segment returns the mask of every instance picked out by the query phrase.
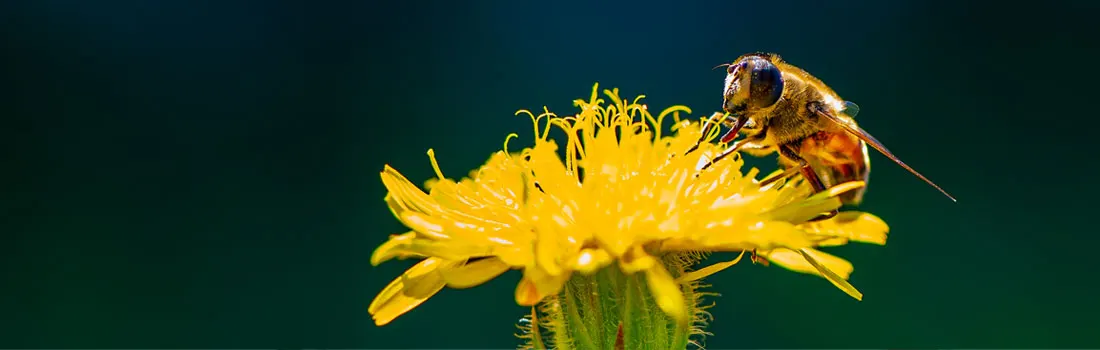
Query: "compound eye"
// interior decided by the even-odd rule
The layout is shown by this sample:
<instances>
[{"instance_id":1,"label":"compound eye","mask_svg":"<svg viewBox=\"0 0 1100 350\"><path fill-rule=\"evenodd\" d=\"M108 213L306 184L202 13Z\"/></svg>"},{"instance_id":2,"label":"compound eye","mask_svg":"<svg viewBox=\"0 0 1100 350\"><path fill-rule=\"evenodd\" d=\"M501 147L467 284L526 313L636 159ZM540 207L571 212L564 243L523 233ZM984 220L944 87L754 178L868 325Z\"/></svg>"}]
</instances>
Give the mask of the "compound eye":
<instances>
[{"instance_id":1,"label":"compound eye","mask_svg":"<svg viewBox=\"0 0 1100 350\"><path fill-rule=\"evenodd\" d=\"M727 75L731 75L735 73L735 72L744 71L748 63L743 61L739 61L734 63L727 66Z\"/></svg>"},{"instance_id":2,"label":"compound eye","mask_svg":"<svg viewBox=\"0 0 1100 350\"><path fill-rule=\"evenodd\" d=\"M782 95L784 84L781 71L773 63L761 58L757 58L750 61L748 65L750 67L749 88L749 102L753 107L760 108L770 107L776 103Z\"/></svg>"}]
</instances>

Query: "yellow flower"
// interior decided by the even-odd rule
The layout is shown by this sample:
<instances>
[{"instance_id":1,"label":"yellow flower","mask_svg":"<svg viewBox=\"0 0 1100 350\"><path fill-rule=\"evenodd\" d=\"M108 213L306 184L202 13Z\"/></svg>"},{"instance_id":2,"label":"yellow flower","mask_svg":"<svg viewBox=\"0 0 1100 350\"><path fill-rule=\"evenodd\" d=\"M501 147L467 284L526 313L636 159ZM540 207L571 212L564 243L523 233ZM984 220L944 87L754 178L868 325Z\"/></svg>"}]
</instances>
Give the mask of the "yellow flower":
<instances>
[{"instance_id":1,"label":"yellow flower","mask_svg":"<svg viewBox=\"0 0 1100 350\"><path fill-rule=\"evenodd\" d=\"M375 250L370 261L375 265L394 258L423 259L386 287L368 307L377 325L383 325L415 307L445 287L464 288L479 285L513 268L524 272L515 292L515 302L528 307L558 296L571 278L590 275L615 267L625 276L641 277L657 307L678 324L689 323L699 312L691 294L697 280L733 265L740 259L700 268L689 266L701 252L749 252L791 270L822 276L858 300L862 295L846 281L853 269L849 262L813 248L857 241L885 244L887 225L868 213L846 212L826 221L806 222L817 215L841 206L837 194L864 186L862 182L845 183L810 197L810 187L798 178L761 187L756 168L743 174L741 157L729 157L708 170L698 171L699 165L721 148L709 142L690 154L683 154L701 134L699 123L680 119L679 112L691 113L685 106L670 107L654 117L643 103L620 100L617 90L604 92L611 104L605 105L594 86L589 100L575 100L579 114L562 118L547 112L537 117L530 113L534 126L534 146L510 154L506 137L504 150L494 153L485 165L458 182L446 178L439 169L432 151L428 153L437 175L428 195L388 165L380 175L389 193L385 199L393 213L411 231L392 237ZM564 131L564 158L554 140L547 137L552 129ZM671 136L662 134L662 120L671 114L675 120Z\"/></svg>"}]
</instances>

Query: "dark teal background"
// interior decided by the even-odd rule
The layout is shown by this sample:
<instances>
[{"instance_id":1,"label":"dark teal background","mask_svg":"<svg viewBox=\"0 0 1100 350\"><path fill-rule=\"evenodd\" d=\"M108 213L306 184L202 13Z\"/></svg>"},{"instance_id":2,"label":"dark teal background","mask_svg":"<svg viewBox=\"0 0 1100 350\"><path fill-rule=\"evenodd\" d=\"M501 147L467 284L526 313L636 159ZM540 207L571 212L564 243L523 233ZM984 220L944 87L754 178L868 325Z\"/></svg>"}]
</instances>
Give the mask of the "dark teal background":
<instances>
[{"instance_id":1,"label":"dark teal background","mask_svg":"<svg viewBox=\"0 0 1100 350\"><path fill-rule=\"evenodd\" d=\"M445 173L456 177L479 165L513 131L529 142L529 121L512 114L522 108L572 113L571 99L587 96L593 82L623 89L623 96L648 95L651 107L688 104L700 117L720 107L722 72L710 68L750 51L773 51L816 75L863 108L858 121L899 156L960 198L954 204L878 154L864 207L893 226L888 246L851 246L833 250L856 264L852 282L867 295L857 303L822 279L744 263L711 279L719 298L707 343L712 348L1002 347L1006 348L1099 347L1100 331L1096 252L1097 141L1096 5L1086 2L1031 2L866 1L536 2L75 1L7 1L0 10L3 170L0 174L1 231L0 347L441 348L514 347L515 321L526 312L511 299L518 271L471 290L446 290L387 327L375 327L365 309L376 293L412 262L369 266L369 254L390 234L405 230L384 207L378 172L389 163L418 183L433 175L424 151L435 148Z\"/></svg>"}]
</instances>

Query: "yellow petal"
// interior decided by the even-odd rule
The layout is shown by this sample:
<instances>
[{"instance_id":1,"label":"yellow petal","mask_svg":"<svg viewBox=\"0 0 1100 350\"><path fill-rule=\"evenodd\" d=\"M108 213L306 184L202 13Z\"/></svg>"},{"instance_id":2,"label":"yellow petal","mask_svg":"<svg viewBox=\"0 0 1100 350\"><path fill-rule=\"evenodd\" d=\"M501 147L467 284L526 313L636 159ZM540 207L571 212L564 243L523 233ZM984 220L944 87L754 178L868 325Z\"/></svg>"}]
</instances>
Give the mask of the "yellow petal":
<instances>
[{"instance_id":1,"label":"yellow petal","mask_svg":"<svg viewBox=\"0 0 1100 350\"><path fill-rule=\"evenodd\" d=\"M808 198L778 207L769 211L767 214L773 220L798 223L807 221L822 213L836 209L841 206L841 201L837 196L849 191L864 187L866 183L862 181L852 181L831 187Z\"/></svg>"},{"instance_id":2,"label":"yellow petal","mask_svg":"<svg viewBox=\"0 0 1100 350\"><path fill-rule=\"evenodd\" d=\"M508 270L509 266L497 258L486 258L449 268L439 270L447 286L453 288L467 288L479 285L498 276Z\"/></svg>"},{"instance_id":3,"label":"yellow petal","mask_svg":"<svg viewBox=\"0 0 1100 350\"><path fill-rule=\"evenodd\" d=\"M411 310L425 301L444 287L444 282L437 270L442 264L442 260L435 258L428 258L410 268L400 277L393 281L377 295L368 308L368 312L372 315L376 325L381 326L390 322L397 317Z\"/></svg>"},{"instance_id":4,"label":"yellow petal","mask_svg":"<svg viewBox=\"0 0 1100 350\"><path fill-rule=\"evenodd\" d=\"M425 190L430 191L434 186L441 179L435 178L431 178L426 180L425 181L423 185L423 186Z\"/></svg>"},{"instance_id":5,"label":"yellow petal","mask_svg":"<svg viewBox=\"0 0 1100 350\"><path fill-rule=\"evenodd\" d=\"M539 266L526 266L523 271L523 278L517 287L516 294L516 300L519 305L524 306L529 306L540 301L547 296L559 293L572 275L572 270L565 270L561 275L551 275Z\"/></svg>"},{"instance_id":6,"label":"yellow petal","mask_svg":"<svg viewBox=\"0 0 1100 350\"><path fill-rule=\"evenodd\" d=\"M460 185L453 180L449 179L443 179L436 182L433 186L429 194L429 196L443 207L451 209L469 207L469 198L459 195Z\"/></svg>"},{"instance_id":7,"label":"yellow petal","mask_svg":"<svg viewBox=\"0 0 1100 350\"><path fill-rule=\"evenodd\" d=\"M821 246L843 244L849 241L855 241L882 245L886 243L889 227L885 222L876 216L869 213L850 211L840 213L835 217L829 220L804 224L800 227L805 231L811 233L839 238L839 240L832 240L820 243Z\"/></svg>"},{"instance_id":8,"label":"yellow petal","mask_svg":"<svg viewBox=\"0 0 1100 350\"><path fill-rule=\"evenodd\" d=\"M706 247L694 240L683 238L671 238L660 242L660 251L705 251L714 250L713 247Z\"/></svg>"},{"instance_id":9,"label":"yellow petal","mask_svg":"<svg viewBox=\"0 0 1100 350\"><path fill-rule=\"evenodd\" d=\"M426 214L412 211L405 211L400 214L399 219L404 225L416 231L424 236L438 240L448 240L461 241L473 245L489 246L510 245L516 244L509 239L500 235L510 235L508 231L501 230L509 226L492 220L477 217L458 211L439 212L437 216L430 216Z\"/></svg>"},{"instance_id":10,"label":"yellow petal","mask_svg":"<svg viewBox=\"0 0 1100 350\"><path fill-rule=\"evenodd\" d=\"M717 263L692 271L686 273L677 278L677 282L688 282L702 279L725 269L738 263L743 257L746 251L742 251L738 256L738 257L730 261Z\"/></svg>"},{"instance_id":11,"label":"yellow petal","mask_svg":"<svg viewBox=\"0 0 1100 350\"><path fill-rule=\"evenodd\" d=\"M529 248L530 244L526 247L519 245L507 247L502 247L498 249L494 249L493 254L494 255L510 266L526 266L534 264L534 258Z\"/></svg>"},{"instance_id":12,"label":"yellow petal","mask_svg":"<svg viewBox=\"0 0 1100 350\"><path fill-rule=\"evenodd\" d=\"M505 196L501 199L505 201L510 200L514 201L519 200L526 184L525 183L523 172L524 170L517 161L519 155L511 155L503 151L499 151L492 154L486 165L474 173L478 183L489 183L500 194Z\"/></svg>"},{"instance_id":13,"label":"yellow petal","mask_svg":"<svg viewBox=\"0 0 1100 350\"><path fill-rule=\"evenodd\" d=\"M679 286L663 266L654 264L645 270L648 285L654 299L663 311L681 324L687 322L688 318L686 309L684 296Z\"/></svg>"},{"instance_id":14,"label":"yellow petal","mask_svg":"<svg viewBox=\"0 0 1100 350\"><path fill-rule=\"evenodd\" d=\"M565 165L559 157L557 151L558 147L553 139L541 141L536 141L536 145L531 149L530 160L526 163L537 176L540 186L545 190L552 190L556 196L568 198L570 194L577 189L579 184L576 178L570 174Z\"/></svg>"},{"instance_id":15,"label":"yellow petal","mask_svg":"<svg viewBox=\"0 0 1100 350\"><path fill-rule=\"evenodd\" d=\"M808 240L804 232L791 223L779 221L760 221L745 228L733 226L725 226L729 228L717 227L700 243L710 250L729 251L737 251L757 249L764 250L769 250L781 247L791 247L800 248L812 246L812 242Z\"/></svg>"},{"instance_id":16,"label":"yellow petal","mask_svg":"<svg viewBox=\"0 0 1100 350\"><path fill-rule=\"evenodd\" d=\"M443 237L449 237L443 234L444 230L439 218L434 218L421 213L410 211L403 211L397 218L407 227L413 230L428 236Z\"/></svg>"},{"instance_id":17,"label":"yellow petal","mask_svg":"<svg viewBox=\"0 0 1100 350\"><path fill-rule=\"evenodd\" d=\"M821 274L833 284L849 295L858 300L862 300L863 295L843 277L838 275L825 266L819 263L805 248L799 251L808 262L821 272Z\"/></svg>"},{"instance_id":18,"label":"yellow petal","mask_svg":"<svg viewBox=\"0 0 1100 350\"><path fill-rule=\"evenodd\" d=\"M767 217L775 221L798 223L807 221L823 213L828 212L841 206L841 202L839 198L831 197L811 198L802 201L798 201L778 207L767 212Z\"/></svg>"},{"instance_id":19,"label":"yellow petal","mask_svg":"<svg viewBox=\"0 0 1100 350\"><path fill-rule=\"evenodd\" d=\"M557 275L563 272L557 261L559 256L564 255L556 237L553 233L553 229L547 220L541 220L536 223L540 236L535 242L535 257L536 263L548 273L553 275Z\"/></svg>"},{"instance_id":20,"label":"yellow petal","mask_svg":"<svg viewBox=\"0 0 1100 350\"><path fill-rule=\"evenodd\" d=\"M591 274L603 267L609 264L611 259L609 254L605 250L600 249L584 248L577 256L574 260L572 268L584 274Z\"/></svg>"},{"instance_id":21,"label":"yellow petal","mask_svg":"<svg viewBox=\"0 0 1100 350\"><path fill-rule=\"evenodd\" d=\"M372 254L371 261L372 265L376 266L381 263L390 259L395 258L420 257L426 257L423 255L402 249L401 246L416 238L416 233L411 231L400 235L391 235L389 240L376 248Z\"/></svg>"},{"instance_id":22,"label":"yellow petal","mask_svg":"<svg viewBox=\"0 0 1100 350\"><path fill-rule=\"evenodd\" d=\"M431 256L453 261L461 261L470 257L491 255L491 248L468 245L450 241L437 241L429 239L420 238L414 233L410 233L394 236L381 245L372 253L371 260L372 265L377 265L396 257L411 256Z\"/></svg>"},{"instance_id":23,"label":"yellow petal","mask_svg":"<svg viewBox=\"0 0 1100 350\"><path fill-rule=\"evenodd\" d=\"M630 247L620 260L620 267L625 274L629 274L640 271L646 270L657 264L656 259L646 253L642 247L638 245Z\"/></svg>"},{"instance_id":24,"label":"yellow petal","mask_svg":"<svg viewBox=\"0 0 1100 350\"><path fill-rule=\"evenodd\" d=\"M532 306L538 303L541 299L535 284L527 278L523 278L517 286L515 293L515 299L517 304L521 306Z\"/></svg>"},{"instance_id":25,"label":"yellow petal","mask_svg":"<svg viewBox=\"0 0 1100 350\"><path fill-rule=\"evenodd\" d=\"M392 193L390 193L385 196L385 201L392 214L401 221L402 216L403 214L411 211L407 206ZM449 239L450 237L443 232L432 231L434 232L421 232L425 235L437 239Z\"/></svg>"},{"instance_id":26,"label":"yellow petal","mask_svg":"<svg viewBox=\"0 0 1100 350\"><path fill-rule=\"evenodd\" d=\"M544 270L536 266L524 269L524 275L534 283L539 294L540 298L559 293L564 286L565 282L572 276L573 271L569 270L563 270L561 274L557 275L553 275L549 274Z\"/></svg>"},{"instance_id":27,"label":"yellow petal","mask_svg":"<svg viewBox=\"0 0 1100 350\"><path fill-rule=\"evenodd\" d=\"M787 249L777 249L772 251L760 253L759 254L768 260L790 270L798 272L817 275L821 276L820 271L804 258L802 253ZM854 268L851 263L839 257L818 250L806 248L802 250L813 256L819 263L843 278L848 279Z\"/></svg>"},{"instance_id":28,"label":"yellow petal","mask_svg":"<svg viewBox=\"0 0 1100 350\"><path fill-rule=\"evenodd\" d=\"M809 198L812 199L827 197L835 197L840 195L846 192L862 188L866 186L866 182L862 181L850 181L832 187L820 193L817 193Z\"/></svg>"},{"instance_id":29,"label":"yellow petal","mask_svg":"<svg viewBox=\"0 0 1100 350\"><path fill-rule=\"evenodd\" d=\"M391 197L393 202L391 209L397 208L400 211L410 210L425 213L431 213L439 210L438 204L401 174L387 164L380 175L384 185L389 192L388 197Z\"/></svg>"}]
</instances>

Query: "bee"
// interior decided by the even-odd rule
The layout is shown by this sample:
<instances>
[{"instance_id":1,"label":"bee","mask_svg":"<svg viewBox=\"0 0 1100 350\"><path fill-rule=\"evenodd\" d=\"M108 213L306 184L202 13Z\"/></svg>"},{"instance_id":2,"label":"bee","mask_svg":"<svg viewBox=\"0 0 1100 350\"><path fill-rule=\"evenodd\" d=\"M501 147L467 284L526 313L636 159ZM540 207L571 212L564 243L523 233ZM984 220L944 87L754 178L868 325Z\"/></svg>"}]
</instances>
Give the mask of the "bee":
<instances>
[{"instance_id":1,"label":"bee","mask_svg":"<svg viewBox=\"0 0 1100 350\"><path fill-rule=\"evenodd\" d=\"M726 145L740 134L746 135L705 163L699 170L704 170L724 158L740 150L752 156L765 156L775 152L779 154L779 163L785 170L780 174L760 181L765 185L800 173L816 193L838 184L855 180L867 181L870 173L869 145L955 202L954 197L896 157L880 142L857 125L854 119L859 110L858 105L840 98L830 87L803 70L785 62L777 54L751 53L742 56L728 66L724 86L723 113L715 113L705 127L699 140L686 153L696 150L713 128L723 124L729 128L719 140ZM843 204L856 205L861 203L866 186L857 190L844 193L840 198ZM814 220L831 218L837 214L835 210Z\"/></svg>"}]
</instances>

